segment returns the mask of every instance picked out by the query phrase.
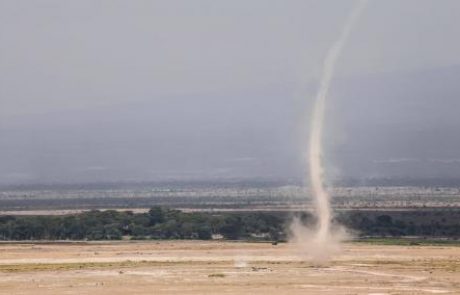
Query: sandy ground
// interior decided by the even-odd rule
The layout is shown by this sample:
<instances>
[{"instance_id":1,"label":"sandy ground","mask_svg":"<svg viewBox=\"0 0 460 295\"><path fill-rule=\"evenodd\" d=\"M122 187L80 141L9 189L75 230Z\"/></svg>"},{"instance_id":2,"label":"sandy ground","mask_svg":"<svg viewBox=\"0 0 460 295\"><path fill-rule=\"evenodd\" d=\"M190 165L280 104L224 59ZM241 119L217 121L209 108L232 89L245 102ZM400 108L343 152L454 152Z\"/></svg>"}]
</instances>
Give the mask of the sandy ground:
<instances>
[{"instance_id":1,"label":"sandy ground","mask_svg":"<svg viewBox=\"0 0 460 295\"><path fill-rule=\"evenodd\" d=\"M326 264L313 263L302 259L291 244L274 245L261 243L175 241L166 242L69 243L65 244L0 244L0 294L111 294L307 294L366 294L371 295L394 294L460 294L460 247L404 246L384 246L364 244L345 244L342 253Z\"/></svg>"}]
</instances>

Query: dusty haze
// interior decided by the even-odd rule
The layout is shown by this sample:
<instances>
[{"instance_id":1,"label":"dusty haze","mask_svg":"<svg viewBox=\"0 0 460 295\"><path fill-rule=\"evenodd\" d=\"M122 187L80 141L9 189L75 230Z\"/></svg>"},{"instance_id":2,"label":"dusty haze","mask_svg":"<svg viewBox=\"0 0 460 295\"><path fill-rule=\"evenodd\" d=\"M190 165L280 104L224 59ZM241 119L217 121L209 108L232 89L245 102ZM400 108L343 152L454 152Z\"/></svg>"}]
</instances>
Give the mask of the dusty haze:
<instances>
[{"instance_id":1,"label":"dusty haze","mask_svg":"<svg viewBox=\"0 0 460 295\"><path fill-rule=\"evenodd\" d=\"M307 121L320 76L324 54L337 35L354 2L344 1L191 1L41 1L36 3L0 0L0 183L72 182L206 178L300 177L305 171L302 148L309 129L301 123ZM460 177L460 139L458 135L460 100L460 2L427 0L394 1L371 1L342 54L326 108L329 114L325 130L326 165L328 177Z\"/></svg>"}]
</instances>

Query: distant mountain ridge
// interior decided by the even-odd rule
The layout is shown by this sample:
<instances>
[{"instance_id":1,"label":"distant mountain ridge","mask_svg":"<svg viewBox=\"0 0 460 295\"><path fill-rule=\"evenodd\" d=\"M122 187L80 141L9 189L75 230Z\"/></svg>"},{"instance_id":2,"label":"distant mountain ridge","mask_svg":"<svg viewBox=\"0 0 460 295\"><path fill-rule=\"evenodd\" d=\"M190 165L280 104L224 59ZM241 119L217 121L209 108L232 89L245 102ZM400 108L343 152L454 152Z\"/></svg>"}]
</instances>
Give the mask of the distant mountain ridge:
<instances>
[{"instance_id":1,"label":"distant mountain ridge","mask_svg":"<svg viewBox=\"0 0 460 295\"><path fill-rule=\"evenodd\" d=\"M303 108L308 108L308 94L304 104L298 102L286 85L275 85L265 89L234 94L197 95L159 98L141 103L97 107L92 109L60 112L30 116L23 116L3 122L0 127L0 184L126 182L157 181L167 179L185 180L249 179L257 178L280 179L302 179L304 175L303 150L301 143L305 134L300 131L300 118ZM390 73L334 80L328 106L325 157L329 179L336 182L345 179L460 179L460 82L460 65L405 73Z\"/></svg>"}]
</instances>

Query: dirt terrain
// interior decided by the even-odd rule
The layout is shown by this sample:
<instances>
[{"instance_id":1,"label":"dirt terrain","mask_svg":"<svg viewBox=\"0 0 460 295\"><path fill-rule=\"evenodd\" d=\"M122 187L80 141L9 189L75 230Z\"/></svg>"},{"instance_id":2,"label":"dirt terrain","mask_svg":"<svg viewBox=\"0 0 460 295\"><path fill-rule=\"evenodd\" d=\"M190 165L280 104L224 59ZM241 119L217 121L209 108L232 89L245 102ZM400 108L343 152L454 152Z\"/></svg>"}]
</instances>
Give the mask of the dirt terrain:
<instances>
[{"instance_id":1,"label":"dirt terrain","mask_svg":"<svg viewBox=\"0 0 460 295\"><path fill-rule=\"evenodd\" d=\"M315 263L301 258L294 245L286 244L272 245L268 243L209 242L189 241L166 241L160 242L67 243L14 244L8 243L0 244L0 294L111 294L278 294L366 294L370 295L397 294L460 294L460 247L451 246L387 246L355 243L345 244L341 253L328 263Z\"/></svg>"}]
</instances>

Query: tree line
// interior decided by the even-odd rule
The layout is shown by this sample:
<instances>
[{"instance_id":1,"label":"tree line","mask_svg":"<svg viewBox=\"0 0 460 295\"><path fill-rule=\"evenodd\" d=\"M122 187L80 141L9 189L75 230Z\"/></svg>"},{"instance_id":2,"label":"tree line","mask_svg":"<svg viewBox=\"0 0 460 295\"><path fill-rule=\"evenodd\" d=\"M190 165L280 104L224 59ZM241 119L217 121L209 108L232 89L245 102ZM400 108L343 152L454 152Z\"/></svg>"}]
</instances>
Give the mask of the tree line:
<instances>
[{"instance_id":1,"label":"tree line","mask_svg":"<svg viewBox=\"0 0 460 295\"><path fill-rule=\"evenodd\" d=\"M199 239L206 240L220 238L232 240L243 239L265 240L274 241L286 240L289 234L289 227L294 214L282 212L239 212L217 213L203 212L187 213L176 210L158 207L154 207L145 213L134 213L130 211L118 211L112 210L102 211L94 210L78 214L58 216L0 216L0 240L109 240L132 239ZM337 215L335 222L343 224L360 236L386 237L413 236L444 237L456 238L460 237L460 211L444 212L366 212L358 211L344 213ZM314 217L307 213L297 214L304 224L314 224Z\"/></svg>"},{"instance_id":2,"label":"tree line","mask_svg":"<svg viewBox=\"0 0 460 295\"><path fill-rule=\"evenodd\" d=\"M278 239L284 230L282 218L274 215L257 213L243 214L235 214L185 213L178 210L167 209L159 207L154 207L147 213L134 213L130 211L118 211L112 210L102 211L94 210L74 215L58 216L0 216L0 240L119 240L123 238L138 239L199 239L206 240L221 236L226 239L247 239L251 238Z\"/></svg>"}]
</instances>

